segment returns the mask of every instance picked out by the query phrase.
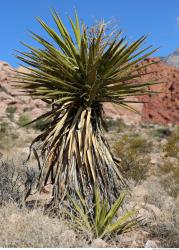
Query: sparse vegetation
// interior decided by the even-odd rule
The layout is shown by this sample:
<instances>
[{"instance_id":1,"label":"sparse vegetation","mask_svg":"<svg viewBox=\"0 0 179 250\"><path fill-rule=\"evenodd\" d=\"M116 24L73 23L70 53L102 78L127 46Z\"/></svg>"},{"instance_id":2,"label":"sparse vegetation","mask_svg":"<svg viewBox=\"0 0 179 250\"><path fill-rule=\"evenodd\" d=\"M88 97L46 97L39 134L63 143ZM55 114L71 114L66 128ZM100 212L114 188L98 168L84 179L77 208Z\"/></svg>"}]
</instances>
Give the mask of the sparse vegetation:
<instances>
[{"instance_id":1,"label":"sparse vegetation","mask_svg":"<svg viewBox=\"0 0 179 250\"><path fill-rule=\"evenodd\" d=\"M163 146L163 151L167 153L167 155L173 157L178 157L179 159L179 126L178 128L177 126L171 135L168 139L168 140L167 144Z\"/></svg>"},{"instance_id":2,"label":"sparse vegetation","mask_svg":"<svg viewBox=\"0 0 179 250\"><path fill-rule=\"evenodd\" d=\"M169 160L164 161L160 166L159 174L161 175L160 181L162 185L166 191L169 195L175 198L178 196L179 192L179 158L178 161L172 162Z\"/></svg>"},{"instance_id":3,"label":"sparse vegetation","mask_svg":"<svg viewBox=\"0 0 179 250\"><path fill-rule=\"evenodd\" d=\"M165 157L154 166L156 173L155 177L151 171L152 166L149 161L151 152L146 154L137 147L132 156L125 148L123 154L124 158L121 158L121 166L129 166L133 171L126 170L126 176L130 179L134 180L130 186L132 191L135 184L135 190L141 189L141 194L137 191L137 204L145 204L153 207L155 213L155 208L161 212L163 216L150 217L155 219L147 220L145 217L145 224L137 228L131 232L120 236L114 233L109 237L103 237L110 248L112 246L119 247L123 246L128 247L134 247L132 242L135 238L135 246L140 247L144 247L148 239L160 241L160 247L176 247L178 243L177 218L178 209L175 203L178 198L176 188L172 183L177 184L177 159ZM12 195L9 187L12 184L3 185L5 190L3 191L4 195L3 201L0 208L0 223L4 233L0 235L0 246L32 246L30 247L39 246L52 246L56 247L65 246L77 246L90 247L95 235L94 231L88 230L80 230L76 226L74 219L68 219L60 214L59 210L54 212L50 206L48 210L38 203L39 208L35 207L32 211L22 206L21 197L25 195L18 192L14 186ZM26 168L16 164L14 168L23 178L19 180L22 181L22 187L29 190L36 185L33 171L25 173ZM135 206L135 191L132 196L129 195L123 203L123 210L126 206L130 210ZM138 127L141 137L147 138L147 135L151 136L148 128L142 128ZM122 132L131 137L131 128L129 127ZM167 190L168 184L174 187L174 194ZM153 141L158 143L158 149L161 150L160 141L154 136ZM153 216L153 212L145 209L142 215L146 216L150 213ZM73 197L74 201L81 207L82 205L78 198ZM7 171L0 167L2 171L4 180L7 175ZM143 230L149 233L144 238L142 235ZM113 221L117 220L118 216L123 215L118 212ZM114 135L113 144L118 134L113 131ZM144 172L139 166L140 164L144 164ZM13 164L5 163L12 169ZM69 242L69 238L73 236L73 241ZM74 208L73 215L77 215ZM21 228L23 228L23 236L21 233ZM94 208L90 213L95 212ZM156 150L153 146L151 150ZM101 204L105 200L101 199ZM72 214L72 210L68 211Z\"/></svg>"},{"instance_id":4,"label":"sparse vegetation","mask_svg":"<svg viewBox=\"0 0 179 250\"><path fill-rule=\"evenodd\" d=\"M20 208L11 203L7 205L0 208L0 223L1 227L0 240L0 247L5 248L51 248L78 247L85 247L89 246L87 242L83 239L81 235L77 235L73 230L69 228L65 221L61 219L53 218L49 218L49 216L44 214L43 209L41 208L30 210L24 207Z\"/></svg>"},{"instance_id":5,"label":"sparse vegetation","mask_svg":"<svg viewBox=\"0 0 179 250\"><path fill-rule=\"evenodd\" d=\"M152 238L156 238L161 242L162 248L178 248L179 244L179 231L176 225L172 224L158 224L160 225L151 226L149 231L151 239Z\"/></svg>"},{"instance_id":6,"label":"sparse vegetation","mask_svg":"<svg viewBox=\"0 0 179 250\"><path fill-rule=\"evenodd\" d=\"M124 134L121 138L121 139L116 142L113 147L115 153L119 158L125 154L127 155L128 153L135 154L141 154L150 153L152 150L152 146L153 146L152 142L138 135L133 134L133 135Z\"/></svg>"}]
</instances>

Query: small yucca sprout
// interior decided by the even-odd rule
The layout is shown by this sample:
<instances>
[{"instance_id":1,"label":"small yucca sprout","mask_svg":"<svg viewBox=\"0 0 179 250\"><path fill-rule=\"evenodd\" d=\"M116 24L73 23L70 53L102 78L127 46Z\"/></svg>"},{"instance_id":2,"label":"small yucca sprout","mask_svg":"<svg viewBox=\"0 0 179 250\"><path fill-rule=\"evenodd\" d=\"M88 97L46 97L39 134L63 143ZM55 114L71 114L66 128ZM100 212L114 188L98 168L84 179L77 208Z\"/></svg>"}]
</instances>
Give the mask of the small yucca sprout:
<instances>
[{"instance_id":1,"label":"small yucca sprout","mask_svg":"<svg viewBox=\"0 0 179 250\"><path fill-rule=\"evenodd\" d=\"M91 209L89 203L77 190L76 193L77 199L69 198L70 203L69 207L65 212L68 217L73 223L77 230L85 232L90 234L96 238L105 238L110 236L116 233L121 234L127 233L135 228L144 219L136 216L138 210L134 209L127 211L123 212L119 217L119 213L124 209L122 209L125 197L125 192L121 193L120 195L110 207L108 199L100 195L99 189L95 187L94 190L94 199Z\"/></svg>"},{"instance_id":2,"label":"small yucca sprout","mask_svg":"<svg viewBox=\"0 0 179 250\"><path fill-rule=\"evenodd\" d=\"M57 33L39 18L37 19L52 39L52 42L46 40L35 33L31 32L32 38L36 40L41 46L37 48L24 44L29 50L28 52L20 52L16 57L27 65L28 73L20 73L17 80L17 85L25 95L30 95L32 98L39 99L50 104L52 109L33 121L41 119L48 122L44 130L32 143L30 148L34 151L40 166L40 175L38 185L39 190L50 181L53 185L54 189L54 200L62 200L66 195L67 191L79 190L82 194L87 195L92 192L95 184L99 184L101 192L108 196L109 200L117 197L120 191L118 183L123 186L124 182L118 166L118 162L113 156L104 135L103 104L105 102L117 103L120 106L135 111L132 107L129 106L130 102L127 98L130 96L136 96L147 93L147 86L153 84L152 82L139 83L140 69L147 67L147 64L141 66L139 63L152 54L155 50L146 53L150 47L139 50L146 38L146 35L141 37L130 45L124 39L121 32L111 35L106 33L105 26L100 24L96 28L89 31L85 26L80 24L76 12L74 22L69 18L74 34L74 40L62 22L55 10L52 15L57 27ZM138 65L137 72L135 65Z\"/></svg>"}]
</instances>

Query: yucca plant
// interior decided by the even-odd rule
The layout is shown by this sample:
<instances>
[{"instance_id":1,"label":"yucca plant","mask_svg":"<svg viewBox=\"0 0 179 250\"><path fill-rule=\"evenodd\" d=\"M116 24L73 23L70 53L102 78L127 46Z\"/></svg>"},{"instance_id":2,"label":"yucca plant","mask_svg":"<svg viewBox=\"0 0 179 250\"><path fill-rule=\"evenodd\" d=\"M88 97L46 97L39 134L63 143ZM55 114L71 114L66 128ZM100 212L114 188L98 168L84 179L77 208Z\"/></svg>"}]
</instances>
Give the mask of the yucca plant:
<instances>
[{"instance_id":1,"label":"yucca plant","mask_svg":"<svg viewBox=\"0 0 179 250\"><path fill-rule=\"evenodd\" d=\"M70 203L70 209L66 210L66 215L70 218L77 230L84 231L82 232L89 233L92 237L99 238L105 238L110 236L115 233L122 234L126 233L134 229L138 225L142 218L136 217L137 212L138 211L134 209L129 211L124 212L122 208L125 196L124 192L120 194L120 195L113 204L109 206L108 198L104 198L100 193L99 189L95 187L94 190L94 198L93 205L91 209L89 209L89 204L85 197L82 196L79 191L76 191L78 200L69 197ZM119 212L120 208L122 212L121 216L119 216Z\"/></svg>"},{"instance_id":2,"label":"yucca plant","mask_svg":"<svg viewBox=\"0 0 179 250\"><path fill-rule=\"evenodd\" d=\"M44 22L38 18L38 20L47 33L51 37L52 41L48 41L31 31L31 36L40 44L40 48L35 48L24 43L29 50L28 52L20 52L16 57L26 64L26 68L30 71L18 74L17 85L22 91L24 95L29 95L35 99L39 99L51 105L52 109L47 112L33 121L41 119L48 123L43 131L32 143L30 148L34 151L39 163L40 169L40 173L38 185L38 189L50 182L53 184L53 192L55 200L62 200L66 195L67 191L78 189L83 195L89 195L93 190L94 185L98 183L100 187L100 191L109 197L110 201L119 194L120 190L117 183L120 183L120 187L125 185L117 161L112 154L104 135L104 118L102 103L107 102L116 103L121 107L136 111L130 106L130 102L137 102L126 99L130 96L136 96L148 93L147 86L153 84L152 82L139 83L140 70L148 66L138 64L156 50L146 52L149 48L140 49L142 44L147 39L145 35L129 45L122 36L121 31L112 35L107 33L104 24L97 25L96 28L88 29L84 24L80 25L77 14L75 12L75 21L69 18L74 35L71 36L55 10L52 15L57 27L57 31L53 30Z\"/></svg>"}]
</instances>

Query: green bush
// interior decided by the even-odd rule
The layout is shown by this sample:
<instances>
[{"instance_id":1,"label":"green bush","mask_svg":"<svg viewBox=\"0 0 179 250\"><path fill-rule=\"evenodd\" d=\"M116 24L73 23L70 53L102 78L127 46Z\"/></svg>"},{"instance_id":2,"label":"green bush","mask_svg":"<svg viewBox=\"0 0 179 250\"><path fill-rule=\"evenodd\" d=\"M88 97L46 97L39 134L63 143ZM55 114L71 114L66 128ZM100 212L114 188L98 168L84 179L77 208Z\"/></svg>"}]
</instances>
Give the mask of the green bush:
<instances>
[{"instance_id":1,"label":"green bush","mask_svg":"<svg viewBox=\"0 0 179 250\"><path fill-rule=\"evenodd\" d=\"M170 136L172 132L171 131L168 127L161 127L156 129L155 129L152 134L154 137L163 138Z\"/></svg>"},{"instance_id":2,"label":"green bush","mask_svg":"<svg viewBox=\"0 0 179 250\"><path fill-rule=\"evenodd\" d=\"M113 119L107 119L106 122L107 128L110 130L114 130L114 129L118 132L122 132L127 126L122 119L119 118L115 120Z\"/></svg>"},{"instance_id":3,"label":"green bush","mask_svg":"<svg viewBox=\"0 0 179 250\"><path fill-rule=\"evenodd\" d=\"M10 106L6 108L6 112L7 112L9 118L12 119L14 118L14 113L16 112L17 108L14 106Z\"/></svg>"},{"instance_id":4,"label":"green bush","mask_svg":"<svg viewBox=\"0 0 179 250\"><path fill-rule=\"evenodd\" d=\"M46 129L45 128L48 124L48 122L43 120L39 120L37 121L33 124L33 126L34 128L40 130Z\"/></svg>"},{"instance_id":5,"label":"green bush","mask_svg":"<svg viewBox=\"0 0 179 250\"><path fill-rule=\"evenodd\" d=\"M18 122L19 125L22 126L26 125L27 124L31 121L31 118L29 114L24 114L20 115ZM29 125L28 126L29 128Z\"/></svg>"}]
</instances>

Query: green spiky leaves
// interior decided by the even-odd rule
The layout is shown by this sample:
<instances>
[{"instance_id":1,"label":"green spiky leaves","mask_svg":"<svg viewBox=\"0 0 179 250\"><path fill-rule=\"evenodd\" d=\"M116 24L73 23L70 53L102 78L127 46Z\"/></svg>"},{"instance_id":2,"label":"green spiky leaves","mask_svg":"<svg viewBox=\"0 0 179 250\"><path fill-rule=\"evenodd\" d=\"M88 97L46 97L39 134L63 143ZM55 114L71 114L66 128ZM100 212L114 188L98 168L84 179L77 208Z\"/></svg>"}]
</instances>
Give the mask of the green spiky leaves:
<instances>
[{"instance_id":1,"label":"green spiky leaves","mask_svg":"<svg viewBox=\"0 0 179 250\"><path fill-rule=\"evenodd\" d=\"M150 47L139 50L147 37L143 36L136 41L129 45L121 35L121 31L112 38L105 35L105 29L104 25L100 25L95 33L89 37L87 28L83 25L81 28L80 26L77 14L75 12L75 23L69 18L74 34L73 40L63 23L58 14L54 11L52 15L57 27L57 32L51 28L44 22L38 18L39 22L51 38L52 42L47 41L35 33L31 32L32 38L42 45L43 49L34 48L26 44L30 51L27 53L20 53L17 58L29 65L30 72L21 74L21 78L23 91L35 98L39 98L43 100L52 100L56 104L62 104L69 101L82 104L86 106L91 106L95 103L106 102L112 102L120 104L124 107L128 106L126 96L135 96L142 93L145 95L146 87L154 82L142 84L136 82L137 76L135 72L135 65L152 54L155 50L145 53Z\"/></svg>"},{"instance_id":2,"label":"green spiky leaves","mask_svg":"<svg viewBox=\"0 0 179 250\"><path fill-rule=\"evenodd\" d=\"M127 233L135 228L142 220L142 218L136 217L137 212L138 211L134 209L129 211L123 212L119 217L119 212L123 205L125 196L124 191L109 208L108 204L109 204L108 200L103 198L100 194L99 189L95 187L94 190L94 202L91 209L89 209L89 205L86 198L81 195L79 191L77 191L77 195L78 201L70 197L69 198L70 202L71 214L67 209L66 213L72 221L78 230L91 233L93 237L98 238L105 238L110 236L116 233L121 234Z\"/></svg>"}]
</instances>

